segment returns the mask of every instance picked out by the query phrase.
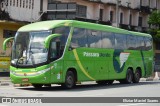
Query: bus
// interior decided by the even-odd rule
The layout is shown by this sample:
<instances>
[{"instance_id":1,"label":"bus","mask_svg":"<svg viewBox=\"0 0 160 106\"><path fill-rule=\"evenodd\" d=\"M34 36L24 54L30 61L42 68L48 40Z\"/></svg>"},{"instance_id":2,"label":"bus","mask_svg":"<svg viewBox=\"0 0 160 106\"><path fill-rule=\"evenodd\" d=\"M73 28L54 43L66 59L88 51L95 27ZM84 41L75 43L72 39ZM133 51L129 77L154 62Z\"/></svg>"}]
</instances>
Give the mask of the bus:
<instances>
[{"instance_id":1,"label":"bus","mask_svg":"<svg viewBox=\"0 0 160 106\"><path fill-rule=\"evenodd\" d=\"M24 26L19 28L15 36L7 39L3 43L3 49L6 50L6 45L8 41L13 41L12 50L10 71L10 75L11 81L15 84L24 84L28 83L32 84L36 88L40 88L43 86L51 86L51 84L59 84L66 88L72 88L78 83L85 81L96 81L97 84L112 84L114 80L116 80L123 84L138 83L141 77L149 77L152 73L153 67L152 63L153 59L153 50L152 39L151 35L137 32L130 31L110 26L93 23L85 22L74 20L53 20L51 21L45 21L33 23Z\"/></svg>"}]
</instances>

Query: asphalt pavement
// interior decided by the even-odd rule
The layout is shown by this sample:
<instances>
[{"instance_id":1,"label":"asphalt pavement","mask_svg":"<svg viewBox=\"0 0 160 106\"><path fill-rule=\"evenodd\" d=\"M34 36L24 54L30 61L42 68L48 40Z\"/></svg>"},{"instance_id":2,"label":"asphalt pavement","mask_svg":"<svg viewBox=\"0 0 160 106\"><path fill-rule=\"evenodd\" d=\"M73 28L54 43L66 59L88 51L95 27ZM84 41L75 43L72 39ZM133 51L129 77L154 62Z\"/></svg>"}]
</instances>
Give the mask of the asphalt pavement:
<instances>
[{"instance_id":1,"label":"asphalt pavement","mask_svg":"<svg viewBox=\"0 0 160 106\"><path fill-rule=\"evenodd\" d=\"M0 86L13 86L17 87L22 86L29 86L27 83L27 85L13 84L10 79L10 77L0 77ZM156 77L152 78L154 77L151 77L147 78L141 78L140 81L156 81L160 80L160 78L158 77ZM96 82L92 81L88 81L86 82L81 82L85 84L87 83L87 84L91 83L91 84Z\"/></svg>"}]
</instances>

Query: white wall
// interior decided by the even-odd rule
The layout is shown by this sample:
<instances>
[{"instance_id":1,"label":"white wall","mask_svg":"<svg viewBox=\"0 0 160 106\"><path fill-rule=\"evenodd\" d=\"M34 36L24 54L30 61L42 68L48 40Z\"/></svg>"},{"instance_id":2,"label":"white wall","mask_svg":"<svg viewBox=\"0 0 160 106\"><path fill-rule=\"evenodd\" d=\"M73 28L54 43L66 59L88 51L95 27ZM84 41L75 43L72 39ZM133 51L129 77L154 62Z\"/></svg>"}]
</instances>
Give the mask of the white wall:
<instances>
[{"instance_id":1,"label":"white wall","mask_svg":"<svg viewBox=\"0 0 160 106\"><path fill-rule=\"evenodd\" d=\"M138 26L138 22L139 12L131 10L133 11L131 11L132 17L132 25L134 26Z\"/></svg>"},{"instance_id":2,"label":"white wall","mask_svg":"<svg viewBox=\"0 0 160 106\"><path fill-rule=\"evenodd\" d=\"M130 3L131 7L132 8L138 8L140 5L140 0L129 0L129 1L131 4Z\"/></svg>"},{"instance_id":3,"label":"white wall","mask_svg":"<svg viewBox=\"0 0 160 106\"><path fill-rule=\"evenodd\" d=\"M156 8L156 0L150 0L150 7L152 8Z\"/></svg>"},{"instance_id":4,"label":"white wall","mask_svg":"<svg viewBox=\"0 0 160 106\"><path fill-rule=\"evenodd\" d=\"M103 21L108 21L110 18L110 11L113 11L113 23L115 23L116 19L116 8L114 5L110 5L106 3L115 3L118 1L116 0L101 0L107 4L100 4L86 1L80 0L58 0L56 1L67 2L76 2L77 4L87 6L87 18L89 19L93 19L97 20L99 17L100 8L104 10L103 15ZM34 21L40 18L40 13L39 15L40 9L40 0L34 0L34 9L30 9L25 7L26 8L21 7L20 9L20 3L18 6L8 5L5 9L13 19L21 21L30 21L28 22ZM119 17L121 12L123 13L123 24L129 24L129 18L130 12L132 15L132 25L137 26L138 26L138 23L139 11L130 9L132 10L130 11L126 8L121 8L120 6L119 13ZM127 6L127 3L125 2L130 2L131 4L130 3L131 8L136 8L140 6L140 0L121 0L121 4L124 6ZM48 0L43 0L43 11L46 11L47 9L48 4ZM146 23L143 23L143 26L148 26L147 21L148 16L146 15L144 15L145 18L144 18ZM144 5L148 5L148 0L142 0L142 4ZM151 5L156 5L155 2L157 0L149 0L152 2ZM160 3L160 0L158 0L158 3ZM160 4L158 4L158 5L160 9ZM16 1L15 3L18 1L16 0L14 1ZM143 17L143 13L142 16ZM26 1L28 0L25 0Z\"/></svg>"},{"instance_id":5,"label":"white wall","mask_svg":"<svg viewBox=\"0 0 160 106\"><path fill-rule=\"evenodd\" d=\"M10 3L10 0L8 0L9 2L8 1L8 5L9 6L5 7L5 11L8 12L11 18L19 21L30 21L30 22L34 20L38 19L39 15L40 7L40 0L31 0L30 7L31 5L31 8L29 8L29 0L28 0L28 4L26 1L26 0L24 0L25 1L24 4L25 2L24 8L23 6L23 0L20 0L22 1L21 2L21 8L20 6L20 2L19 0L18 1L18 6L17 4L17 0L15 0L15 5L13 5L13 0L12 1L11 5ZM33 8L32 10L32 1L34 1L33 4L34 2Z\"/></svg>"},{"instance_id":6,"label":"white wall","mask_svg":"<svg viewBox=\"0 0 160 106\"><path fill-rule=\"evenodd\" d=\"M149 0L142 0L142 6L149 6Z\"/></svg>"}]
</instances>

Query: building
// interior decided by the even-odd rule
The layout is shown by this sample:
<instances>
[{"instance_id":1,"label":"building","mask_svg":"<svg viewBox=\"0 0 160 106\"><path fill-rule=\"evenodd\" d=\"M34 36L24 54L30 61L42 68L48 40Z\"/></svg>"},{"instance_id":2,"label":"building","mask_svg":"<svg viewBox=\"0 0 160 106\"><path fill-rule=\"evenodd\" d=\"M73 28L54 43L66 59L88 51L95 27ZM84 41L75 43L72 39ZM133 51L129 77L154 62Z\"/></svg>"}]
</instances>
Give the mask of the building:
<instances>
[{"instance_id":1,"label":"building","mask_svg":"<svg viewBox=\"0 0 160 106\"><path fill-rule=\"evenodd\" d=\"M147 23L148 17L152 10L159 9L160 9L160 0L2 0L1 6L1 10L5 11L9 18L15 20L23 22L33 22L42 20L63 19L74 19L76 18L80 20L97 21L103 21L102 24L111 24L112 26L116 26L117 20L117 16L118 18L119 27L130 30L146 32L149 26ZM118 6L118 12L116 11Z\"/></svg>"},{"instance_id":2,"label":"building","mask_svg":"<svg viewBox=\"0 0 160 106\"><path fill-rule=\"evenodd\" d=\"M153 10L159 10L160 8L160 0L1 0L0 3L0 27L0 32L1 36L0 37L0 41L3 42L4 38L11 36L10 33L13 36L16 30L25 23L25 24L43 20L65 19L72 19L86 21L103 24L115 26L119 26L121 28L129 30L143 32L147 32L149 27L148 23L147 22L149 15ZM160 59L160 47L158 42L156 45L155 43L155 51L156 57L159 61ZM0 49L0 53L4 54L8 56L10 55L9 51L8 50L5 54L2 49Z\"/></svg>"}]
</instances>

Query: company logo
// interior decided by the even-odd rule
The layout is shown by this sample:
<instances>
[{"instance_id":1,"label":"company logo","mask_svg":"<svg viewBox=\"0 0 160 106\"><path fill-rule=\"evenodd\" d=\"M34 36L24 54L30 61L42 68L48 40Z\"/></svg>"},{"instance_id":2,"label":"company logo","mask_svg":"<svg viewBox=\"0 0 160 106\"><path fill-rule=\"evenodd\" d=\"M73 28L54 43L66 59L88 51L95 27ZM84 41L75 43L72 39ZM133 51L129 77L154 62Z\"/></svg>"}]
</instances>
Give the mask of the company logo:
<instances>
[{"instance_id":1,"label":"company logo","mask_svg":"<svg viewBox=\"0 0 160 106\"><path fill-rule=\"evenodd\" d=\"M2 103L11 103L11 98L2 98Z\"/></svg>"},{"instance_id":2,"label":"company logo","mask_svg":"<svg viewBox=\"0 0 160 106\"><path fill-rule=\"evenodd\" d=\"M26 72L25 74L24 72L24 76L27 76Z\"/></svg>"},{"instance_id":3,"label":"company logo","mask_svg":"<svg viewBox=\"0 0 160 106\"><path fill-rule=\"evenodd\" d=\"M83 56L88 57L110 57L110 54L108 53L93 53L87 52L83 52Z\"/></svg>"},{"instance_id":4,"label":"company logo","mask_svg":"<svg viewBox=\"0 0 160 106\"><path fill-rule=\"evenodd\" d=\"M2 103L6 103L4 104L9 103L42 103L42 100L38 98L2 98Z\"/></svg>"},{"instance_id":5,"label":"company logo","mask_svg":"<svg viewBox=\"0 0 160 106\"><path fill-rule=\"evenodd\" d=\"M114 68L117 73L121 73L123 71L126 61L127 61L130 54L131 53L125 52L122 50L115 50L113 54L113 62Z\"/></svg>"}]
</instances>

